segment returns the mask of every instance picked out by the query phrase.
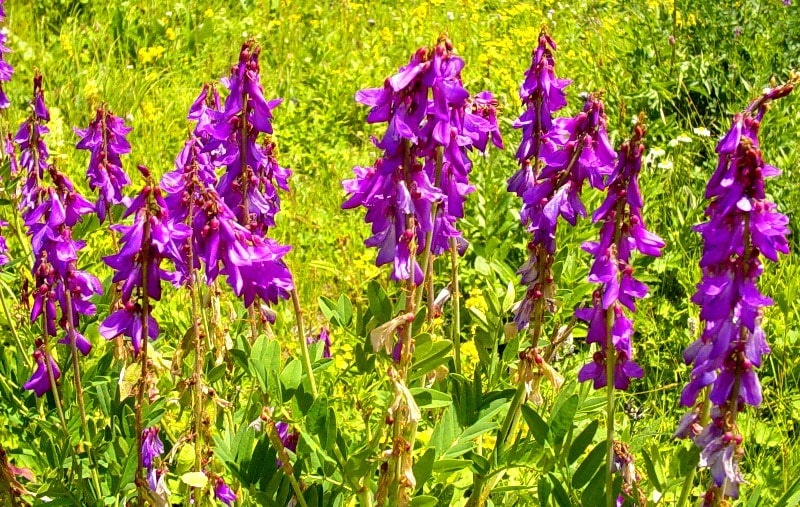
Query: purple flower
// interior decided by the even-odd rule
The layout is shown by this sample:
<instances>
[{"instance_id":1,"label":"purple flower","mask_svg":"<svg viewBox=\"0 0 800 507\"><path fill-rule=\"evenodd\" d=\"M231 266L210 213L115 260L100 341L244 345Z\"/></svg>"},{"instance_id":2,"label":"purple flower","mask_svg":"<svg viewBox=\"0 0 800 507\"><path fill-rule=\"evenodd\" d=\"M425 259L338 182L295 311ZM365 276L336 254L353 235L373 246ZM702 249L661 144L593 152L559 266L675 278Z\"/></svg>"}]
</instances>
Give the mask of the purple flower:
<instances>
[{"instance_id":1,"label":"purple flower","mask_svg":"<svg viewBox=\"0 0 800 507\"><path fill-rule=\"evenodd\" d=\"M159 431L158 427L150 427L142 430L142 447L141 452L142 466L149 469L153 467L153 459L160 456L164 451L164 447L158 435Z\"/></svg>"},{"instance_id":2,"label":"purple flower","mask_svg":"<svg viewBox=\"0 0 800 507\"><path fill-rule=\"evenodd\" d=\"M762 363L763 355L770 352L761 324L763 309L773 301L758 290L757 282L764 270L761 257L777 262L779 253L788 254L788 218L777 211L776 205L766 199L765 179L780 174L779 170L765 163L759 148L758 131L769 103L790 93L795 83L791 82L767 90L742 112L734 115L731 127L717 144L718 164L706 188L706 198L711 200L705 211L707 221L694 227L703 237L703 252L700 264L703 276L691 300L700 307L700 318L706 322L700 337L684 349L684 360L692 366L691 378L682 392L681 404L694 406L702 389L710 388L709 401L713 404L710 423L699 432L692 423L692 432L686 431L688 415L682 420L676 435L680 437L692 436L696 445L701 448L699 466L709 468L716 486L724 488L721 495L738 498L738 484L743 482L738 465L742 455L742 438L735 417L746 405L759 406L763 398L756 370Z\"/></svg>"},{"instance_id":3,"label":"purple flower","mask_svg":"<svg viewBox=\"0 0 800 507\"><path fill-rule=\"evenodd\" d=\"M45 362L45 356L48 361L53 374L55 381L60 377L61 373L56 362L44 350L43 345L37 345L37 349L34 351L33 355L36 362L36 369L32 374L28 381L22 386L27 390L33 390L38 398L50 390L51 386Z\"/></svg>"},{"instance_id":4,"label":"purple flower","mask_svg":"<svg viewBox=\"0 0 800 507\"><path fill-rule=\"evenodd\" d=\"M280 209L280 201L278 190L288 191L288 179L292 172L280 166L275 156L275 144L270 137L273 132L271 111L281 103L282 99L265 100L261 83L259 61L260 47L248 40L242 47L237 65L232 68L230 76L221 82L231 91L220 111L212 110L217 104L212 100L212 107L198 105L198 101L207 104L208 90L204 89L190 113L190 118L195 115L199 121L197 133L209 137L204 144L204 150L214 155L213 162L217 167L225 167L225 171L219 181L217 190L230 209L235 211L238 222L261 236L265 236L269 228L275 225L275 216ZM259 134L267 134L262 144L257 143ZM209 116L206 126L204 114Z\"/></svg>"},{"instance_id":5,"label":"purple flower","mask_svg":"<svg viewBox=\"0 0 800 507\"><path fill-rule=\"evenodd\" d=\"M329 331L326 327L321 327L319 334L315 337L307 337L307 344L320 343L320 341L323 345L323 351L322 358L331 358L331 343Z\"/></svg>"},{"instance_id":6,"label":"purple flower","mask_svg":"<svg viewBox=\"0 0 800 507\"><path fill-rule=\"evenodd\" d=\"M0 30L0 109L9 108L10 102L3 88L3 83L10 81L14 71L14 69L9 63L5 61L5 54L11 51L6 45L7 41L7 34L4 30ZM4 21L6 16L4 5L4 0L0 0L0 22Z\"/></svg>"},{"instance_id":7,"label":"purple flower","mask_svg":"<svg viewBox=\"0 0 800 507\"><path fill-rule=\"evenodd\" d=\"M647 293L647 286L634 278L630 257L633 249L649 255L659 256L664 244L656 235L647 232L649 240L646 247L639 248L635 235L641 235L645 232L642 214L643 203L638 186L638 180L644 148L642 141L645 132L644 125L638 124L631 140L623 144L619 152L618 163L605 182L606 199L593 215L593 222L602 222L599 241L583 243L582 248L594 256L595 260L590 270L588 280L601 286L594 294L592 308L579 309L576 313L577 318L590 322L586 340L587 344L597 343L601 349L594 353L593 360L579 371L579 381L594 380L595 389L607 386L606 361L612 346L616 358L614 362L614 385L616 389L627 390L631 378L641 378L644 373L641 367L632 360L632 345L633 323L623 312L623 307L635 312L635 299L642 299Z\"/></svg>"},{"instance_id":8,"label":"purple flower","mask_svg":"<svg viewBox=\"0 0 800 507\"><path fill-rule=\"evenodd\" d=\"M74 129L75 133L82 139L76 144L77 149L90 151L90 159L87 173L89 186L99 194L96 205L96 211L101 223L105 220L106 215L111 205L124 203L125 199L122 194L122 188L130 184L130 179L124 171L121 162L121 155L129 153L131 149L127 136L131 129L125 125L123 119L115 116L105 106L101 106L96 113L95 119L91 121L87 129Z\"/></svg>"},{"instance_id":9,"label":"purple flower","mask_svg":"<svg viewBox=\"0 0 800 507\"><path fill-rule=\"evenodd\" d=\"M365 245L378 248L376 265L393 264L392 277L397 280L411 279L418 285L425 276L415 258L429 247L434 256L449 249L453 239L461 254L467 247L456 226L458 219L463 218L465 197L474 190L468 179L472 166L468 154L474 147L484 152L490 139L497 147L503 147L496 116L497 103L490 92L482 92L471 98L460 79L464 61L455 55L451 42L442 36L434 48L421 48L413 54L408 64L384 82L381 88L359 90L355 100L370 107L367 123L387 123L386 131L380 139L373 138L373 142L383 153L372 167L354 167L355 178L343 181L344 190L350 196L341 207L348 209L363 206L367 211L365 221L372 225L372 236L365 241Z\"/></svg>"},{"instance_id":10,"label":"purple flower","mask_svg":"<svg viewBox=\"0 0 800 507\"><path fill-rule=\"evenodd\" d=\"M19 206L24 218L28 212L40 203L41 181L48 166L49 151L42 137L50 131L45 124L49 119L49 113L44 103L44 92L42 86L42 76L37 72L34 77L33 84L33 90L34 96L31 102L31 114L21 125L13 139L14 144L19 145L19 165L25 174L25 180L21 193L21 197Z\"/></svg>"},{"instance_id":11,"label":"purple flower","mask_svg":"<svg viewBox=\"0 0 800 507\"><path fill-rule=\"evenodd\" d=\"M284 449L285 449L295 454L299 440L299 433L292 429L288 423L282 421L275 423L275 426ZM280 468L283 464L279 457L276 461L276 466Z\"/></svg>"},{"instance_id":12,"label":"purple flower","mask_svg":"<svg viewBox=\"0 0 800 507\"><path fill-rule=\"evenodd\" d=\"M100 333L108 340L121 334L131 338L134 353L138 354L144 339L144 328L146 323L148 337L152 339L158 336L158 327L152 318L149 300L161 300L161 281L165 280L177 285L183 282L188 271L182 251L178 245L186 241L190 233L186 225L171 221L160 188L153 181L149 171L145 166L138 166L147 184L131 202L123 217L134 214L134 224L128 225L117 224L111 227L122 233L118 254L104 257L104 261L116 271L111 281L121 284L121 308L106 318L100 326ZM166 259L176 265L176 272L169 272L160 266Z\"/></svg>"},{"instance_id":13,"label":"purple flower","mask_svg":"<svg viewBox=\"0 0 800 507\"><path fill-rule=\"evenodd\" d=\"M224 481L221 477L218 477L215 484L214 491L215 498L229 506L233 504L236 501L237 497L233 491Z\"/></svg>"},{"instance_id":14,"label":"purple flower","mask_svg":"<svg viewBox=\"0 0 800 507\"><path fill-rule=\"evenodd\" d=\"M525 108L524 112L514 124L514 128L522 129L522 140L515 155L521 167L508 181L508 191L516 193L520 198L533 186L540 168L540 153L543 145L547 142L546 137L552 129L552 114L567 105L564 89L572 80L556 78L555 73L555 62L553 52L556 48L555 43L546 31L542 30L539 36L538 45L532 52L532 60L520 90L520 98Z\"/></svg>"}]
</instances>

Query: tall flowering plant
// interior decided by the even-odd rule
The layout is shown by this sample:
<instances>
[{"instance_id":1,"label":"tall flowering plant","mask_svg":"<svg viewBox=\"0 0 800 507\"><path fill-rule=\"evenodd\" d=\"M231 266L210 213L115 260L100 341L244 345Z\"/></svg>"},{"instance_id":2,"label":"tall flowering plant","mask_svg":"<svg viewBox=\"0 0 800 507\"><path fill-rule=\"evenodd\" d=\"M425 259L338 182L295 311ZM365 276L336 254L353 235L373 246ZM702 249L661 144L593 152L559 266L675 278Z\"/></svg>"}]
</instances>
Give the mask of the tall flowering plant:
<instances>
[{"instance_id":1,"label":"tall flowering plant","mask_svg":"<svg viewBox=\"0 0 800 507\"><path fill-rule=\"evenodd\" d=\"M539 343L546 314L555 310L553 298L555 287L552 269L556 245L556 234L559 215L575 226L578 215L586 217L586 211L579 197L587 179L593 188L602 189L604 176L612 172L614 154L607 137L604 105L594 94L585 96L584 109L572 118L553 118L553 114L567 105L564 89L572 80L558 78L555 72L555 43L546 30L542 29L532 54L531 63L520 89L520 98L525 109L513 126L522 130L522 139L516 153L519 169L508 180L508 189L522 198L521 221L531 235L528 245L528 259L517 271L526 290L524 297L515 309L514 320L518 330L528 329L531 339L531 345L521 354L517 376L529 399L538 404L542 402L540 387L542 378L547 378L558 388L564 380L548 363L547 354L541 354Z\"/></svg>"},{"instance_id":2,"label":"tall flowering plant","mask_svg":"<svg viewBox=\"0 0 800 507\"><path fill-rule=\"evenodd\" d=\"M677 437L691 437L701 450L699 466L710 468L713 482L705 497L706 504L716 504L725 497L738 498L738 485L744 482L738 466L743 453L741 432L737 424L737 416L747 405L758 406L762 401L762 393L756 369L761 366L763 355L770 352L761 324L764 309L772 304L772 300L760 292L757 282L764 270L762 257L777 263L779 253L788 254L788 220L766 196L764 179L777 176L780 171L764 161L758 137L761 122L770 102L790 94L798 80L796 75L789 83L766 90L742 112L735 115L730 129L717 145L718 165L706 188L706 198L711 200L705 211L707 220L694 228L703 237L703 252L700 264L703 276L691 300L700 307L700 317L705 323L701 336L686 348L683 355L686 363L692 365L691 379L682 392L681 404L695 407L682 420L676 432ZM707 400L697 404L699 393L705 388L709 389Z\"/></svg>"},{"instance_id":3,"label":"tall flowering plant","mask_svg":"<svg viewBox=\"0 0 800 507\"><path fill-rule=\"evenodd\" d=\"M593 215L593 221L601 223L599 241L585 242L581 247L596 259L590 270L589 281L601 285L593 294L592 307L576 310L576 316L590 324L585 342L598 344L599 348L594 354L591 362L582 367L577 378L582 382L592 380L595 389L607 388L607 470L606 493L609 505L614 505L615 498L612 493L614 472L621 471L623 478L622 490L628 495L633 494L633 483L636 479L635 473L626 473L632 466L633 459L626 444L614 440L615 390L628 390L631 378L642 378L644 371L633 359L632 339L633 323L625 313L624 308L631 312L636 310L635 300L643 298L647 293L647 286L633 276L631 254L636 251L649 256L660 256L664 243L658 236L647 230L642 216L643 200L638 183L644 149L645 127L641 117L631 139L621 146L616 167L605 182L606 198Z\"/></svg>"},{"instance_id":4,"label":"tall flowering plant","mask_svg":"<svg viewBox=\"0 0 800 507\"><path fill-rule=\"evenodd\" d=\"M160 301L162 294L161 281L181 284L186 269L179 245L187 239L189 232L187 225L171 221L160 187L154 181L148 168L139 165L139 169L146 183L141 191L132 199L122 218L133 215L133 225L116 224L111 227L121 234L119 253L104 258L105 263L115 271L111 282L119 284L121 297L118 308L103 321L99 328L100 334L107 339L112 339L120 335L130 338L134 356L140 361L141 370L138 382L136 403L134 407L138 463L136 481L140 506L151 496L145 471L151 476L153 472L146 442L149 434L143 427L142 414L146 396L149 391L148 341L156 339L159 334L159 327L152 315L151 301ZM162 267L163 261L170 261L177 267L176 272L169 272Z\"/></svg>"},{"instance_id":5,"label":"tall flowering plant","mask_svg":"<svg viewBox=\"0 0 800 507\"><path fill-rule=\"evenodd\" d=\"M200 122L197 129L199 134L208 136L205 146L205 151L217 153L212 162L218 167L224 167L225 171L218 182L217 191L227 206L234 211L238 222L262 237L275 225L274 217L280 209L279 189L288 191L288 181L291 171L280 166L275 157L275 144L270 137L273 133L272 110L282 103L282 99L267 100L264 96L260 75L259 57L261 49L254 41L248 40L241 48L238 64L232 67L229 77L223 79L223 85L230 91L221 109L210 114L208 123ZM258 144L260 134L267 136Z\"/></svg>"},{"instance_id":6,"label":"tall flowering plant","mask_svg":"<svg viewBox=\"0 0 800 507\"><path fill-rule=\"evenodd\" d=\"M403 313L372 331L372 342L376 352L382 349L391 354L394 364L388 371L395 395L388 418L393 428L393 446L389 452L390 460L383 468L376 495L379 505L385 502L407 504L416 482L411 466L413 461L411 453L420 412L406 384L413 346L411 326L419 299L415 297L416 286L431 278L432 258L450 249L454 256L464 251L467 245L456 227L457 220L463 217L465 197L475 189L468 181L472 165L467 153L476 148L484 152L489 141L502 148L496 117L496 101L488 91L472 97L464 87L461 77L464 61L455 54L452 43L443 35L433 48L420 48L412 56L409 62L379 88L360 90L356 95L357 101L370 107L367 123L387 123L387 129L381 139L373 138L373 143L382 153L372 167L354 167L355 178L342 183L349 197L341 207L348 209L362 206L367 209L365 221L371 224L372 236L365 241L366 246L378 248L376 265L392 264L392 279L405 281L406 305ZM432 288L429 284L429 309L433 308ZM458 329L455 325L454 344L458 352Z\"/></svg>"}]
</instances>

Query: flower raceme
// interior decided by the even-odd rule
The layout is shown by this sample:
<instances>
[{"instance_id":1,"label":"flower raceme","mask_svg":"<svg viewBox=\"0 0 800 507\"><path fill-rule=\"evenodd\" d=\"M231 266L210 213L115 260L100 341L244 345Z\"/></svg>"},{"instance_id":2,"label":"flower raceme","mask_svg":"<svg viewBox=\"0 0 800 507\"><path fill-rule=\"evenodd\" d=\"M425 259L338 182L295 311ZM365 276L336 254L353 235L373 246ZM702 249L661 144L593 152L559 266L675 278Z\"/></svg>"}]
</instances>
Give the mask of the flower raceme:
<instances>
[{"instance_id":1,"label":"flower raceme","mask_svg":"<svg viewBox=\"0 0 800 507\"><path fill-rule=\"evenodd\" d=\"M90 158L87 175L90 188L98 191L98 198L95 207L99 220L103 222L112 204L121 204L125 202L122 192L123 188L130 184L130 179L122 168L121 155L129 153L131 149L127 136L132 128L126 126L123 119L116 116L103 105L96 112L96 116L90 123L87 129L74 129L75 133L81 138L75 147L80 150L89 150Z\"/></svg>"},{"instance_id":2,"label":"flower raceme","mask_svg":"<svg viewBox=\"0 0 800 507\"><path fill-rule=\"evenodd\" d=\"M576 317L589 322L586 343L597 343L600 348L594 353L593 360L581 369L578 376L580 381L592 380L596 390L605 387L608 383L606 362L611 351L608 346L609 334L614 351L614 373L613 384L616 389L627 390L631 378L641 378L644 373L640 366L632 360L633 356L631 340L633 329L632 321L624 314L623 306L632 312L636 309L634 300L643 298L647 293L647 286L634 278L631 262L631 255L634 250L649 256L660 256L664 243L658 236L646 229L642 215L643 201L639 187L638 180L642 165L644 125L639 122L631 139L623 144L619 152L617 165L605 182L606 198L593 215L593 222L601 222L600 240L583 243L582 248L593 256L595 260L590 270L589 281L601 285L593 294L592 307L576 310Z\"/></svg>"},{"instance_id":3,"label":"flower raceme","mask_svg":"<svg viewBox=\"0 0 800 507\"><path fill-rule=\"evenodd\" d=\"M710 422L703 428L696 414L701 410L697 406L682 421L676 433L678 437L692 437L701 450L700 466L710 467L716 488L709 491L709 495L738 496L738 484L743 482L738 466L741 455L741 435L736 424L736 415L745 405L758 406L762 400L762 391L755 368L761 367L763 355L770 352L761 324L763 309L772 304L772 300L758 290L757 282L763 271L762 256L777 263L779 253L788 254L788 218L777 211L777 206L766 198L765 179L779 175L779 170L765 163L759 145L759 127L770 102L789 94L797 81L797 75L789 83L766 90L742 112L735 115L730 129L717 145L718 165L706 188L706 198L712 200L705 211L707 220L694 228L703 237L703 252L700 264L703 276L691 300L700 307L700 318L706 322L701 336L686 348L683 359L692 366L691 379L683 390L681 401L684 406L694 406L702 389L710 387L709 400L713 405Z\"/></svg>"},{"instance_id":4,"label":"flower raceme","mask_svg":"<svg viewBox=\"0 0 800 507\"><path fill-rule=\"evenodd\" d=\"M183 256L178 245L189 237L189 230L186 225L170 221L160 187L154 183L147 167L138 166L147 184L132 201L123 217L134 215L133 225L116 224L111 227L121 233L120 250L117 254L105 257L104 262L116 271L111 281L121 284L121 307L106 318L100 326L100 334L109 340L121 334L131 338L134 353L138 355L143 339L143 314L148 313L148 337L154 340L158 334L158 327L145 304L149 305L148 299L161 300L161 281L165 280L177 284L181 282L186 269ZM171 260L177 268L176 272L168 272L160 266L163 260Z\"/></svg>"},{"instance_id":5,"label":"flower raceme","mask_svg":"<svg viewBox=\"0 0 800 507\"><path fill-rule=\"evenodd\" d=\"M421 48L413 54L408 64L386 80L381 88L363 89L356 94L357 101L370 107L367 123L387 123L387 128L381 139L373 138L373 142L383 153L372 167L354 167L355 178L343 182L344 191L350 196L342 206L345 210L363 205L367 210L365 220L372 225L372 236L365 241L365 245L378 248L377 265L393 263L392 277L397 280L413 279L417 285L425 277L415 257L428 247L435 256L450 248L450 239L455 239L461 253L467 246L455 224L462 216L466 196L475 190L468 178L472 165L467 154L474 148L484 152L489 141L502 148L496 115L496 101L490 92L483 92L472 98L463 85L461 77L464 61L454 53L452 45L443 35L434 48Z\"/></svg>"},{"instance_id":6,"label":"flower raceme","mask_svg":"<svg viewBox=\"0 0 800 507\"><path fill-rule=\"evenodd\" d=\"M244 298L245 305L249 307L258 298L271 304L288 297L293 287L291 274L282 258L291 249L259 234L262 229L250 227L243 223L218 192L214 167L218 153L207 148L216 142L208 133L207 127L218 113L219 99L215 89L205 86L190 110L189 119L197 119L196 129L176 159L175 170L165 175L161 183L168 194L165 200L173 221L187 224L191 233L188 238L192 243L195 266L188 266L186 260L182 265L189 269L199 269L203 265L206 282L210 284L221 274L225 275L235 294Z\"/></svg>"},{"instance_id":7,"label":"flower raceme","mask_svg":"<svg viewBox=\"0 0 800 507\"><path fill-rule=\"evenodd\" d=\"M5 109L9 107L10 102L3 88L3 83L9 82L15 69L9 63L5 61L5 54L10 52L10 49L6 46L7 40L7 34L4 30L0 30L0 109ZM4 21L6 17L6 13L4 4L6 0L0 0L0 22Z\"/></svg>"},{"instance_id":8,"label":"flower raceme","mask_svg":"<svg viewBox=\"0 0 800 507\"><path fill-rule=\"evenodd\" d=\"M95 307L90 300L93 295L102 293L102 287L98 279L87 272L77 269L78 254L86 242L72 238L72 228L94 210L92 205L76 191L71 181L53 166L47 164L47 148L39 135L47 131L43 124L49 116L44 99L41 75L37 74L34 80L33 114L23 124L19 132L28 131L27 136L18 134L19 142L24 160L26 203L23 210L24 222L31 240L33 259L32 271L34 282L31 323L42 317L42 337L56 336L59 326L66 333L59 343L74 347L85 357L93 346L78 330L80 315L94 315ZM54 364L47 351L45 340L41 340L34 353L38 366L26 386L40 396L50 388L42 382L42 369L46 356ZM51 184L46 187L44 167ZM58 367L54 367L53 372L57 378Z\"/></svg>"},{"instance_id":9,"label":"flower raceme","mask_svg":"<svg viewBox=\"0 0 800 507\"><path fill-rule=\"evenodd\" d=\"M279 165L275 156L275 146L270 137L273 133L272 110L282 103L282 99L266 100L261 83L259 61L260 47L253 41L247 41L241 48L238 64L233 67L229 77L221 80L230 92L221 109L212 101L212 107L203 106L199 97L189 115L196 114L198 119L197 134L209 137L203 148L214 155L212 159L215 166L227 168L218 183L217 190L225 204L235 212L238 222L260 236L265 236L269 228L275 226L275 216L280 209L279 189L288 191L288 181L291 171ZM258 134L267 134L262 144L258 144ZM208 122L202 115L207 112Z\"/></svg>"}]
</instances>

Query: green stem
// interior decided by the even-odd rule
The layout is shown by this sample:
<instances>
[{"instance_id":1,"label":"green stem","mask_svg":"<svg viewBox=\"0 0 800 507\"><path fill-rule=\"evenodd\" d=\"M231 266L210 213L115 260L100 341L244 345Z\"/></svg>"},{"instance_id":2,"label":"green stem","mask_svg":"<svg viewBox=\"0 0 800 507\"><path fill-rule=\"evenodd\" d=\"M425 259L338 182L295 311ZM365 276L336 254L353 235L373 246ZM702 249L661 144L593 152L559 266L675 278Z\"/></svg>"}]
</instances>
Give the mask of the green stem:
<instances>
[{"instance_id":1,"label":"green stem","mask_svg":"<svg viewBox=\"0 0 800 507\"><path fill-rule=\"evenodd\" d=\"M142 411L145 401L145 393L147 389L148 357L149 327L149 297L147 289L148 283L149 246L151 241L150 222L150 214L146 212L143 234L143 246L141 250L142 278L141 293L142 305L142 330L141 369L139 384L135 406L135 430L137 434L137 457L138 463L135 482L138 491L137 500L139 507L145 507L147 495L147 483L143 471L142 447L143 443L143 430Z\"/></svg>"},{"instance_id":2,"label":"green stem","mask_svg":"<svg viewBox=\"0 0 800 507\"><path fill-rule=\"evenodd\" d=\"M460 336L460 298L459 287L458 264L458 254L456 241L455 237L450 239L451 267L451 277L452 307L453 311L452 320L451 339L454 349L454 358L455 372L460 374L462 370L460 345L461 341Z\"/></svg>"},{"instance_id":3,"label":"green stem","mask_svg":"<svg viewBox=\"0 0 800 507\"><path fill-rule=\"evenodd\" d=\"M615 507L616 499L613 493L614 472L613 468L614 456L614 420L615 398L614 372L616 360L616 351L613 344L612 329L614 318L613 307L606 310L606 371L607 405L607 459L606 482L606 503L608 507Z\"/></svg>"},{"instance_id":4,"label":"green stem","mask_svg":"<svg viewBox=\"0 0 800 507\"><path fill-rule=\"evenodd\" d=\"M76 391L76 397L80 415L81 425L83 436L83 440L89 444L89 448L87 451L91 464L91 471L92 481L96 491L98 499L103 498L103 491L101 487L97 470L98 466L94 456L94 451L89 434L84 399L84 392L82 386L78 352L76 341L76 333L73 323L72 299L71 292L67 287L64 287L66 302L66 308L67 332L69 336L69 340L74 373L74 383Z\"/></svg>"},{"instance_id":5,"label":"green stem","mask_svg":"<svg viewBox=\"0 0 800 507\"><path fill-rule=\"evenodd\" d=\"M302 355L304 368L305 368L307 377L309 381L313 397L318 398L318 392L311 361L309 351L305 337L302 314L302 311L297 290L293 285L291 292L291 296L297 324L297 333Z\"/></svg>"},{"instance_id":6,"label":"green stem","mask_svg":"<svg viewBox=\"0 0 800 507\"><path fill-rule=\"evenodd\" d=\"M421 266L424 271L424 276L429 285L428 308L426 319L429 323L433 318L433 284L433 262L431 249L432 247L432 230L426 233L424 249L421 260ZM434 186L439 187L443 163L443 146L437 146L436 151ZM439 206L439 202L434 202L431 209L431 220L434 224L438 212ZM420 290L416 295L415 304L415 309L420 307L424 291ZM409 160L405 160L406 166L404 167L408 167ZM408 149L406 149L406 154L408 153Z\"/></svg>"}]
</instances>

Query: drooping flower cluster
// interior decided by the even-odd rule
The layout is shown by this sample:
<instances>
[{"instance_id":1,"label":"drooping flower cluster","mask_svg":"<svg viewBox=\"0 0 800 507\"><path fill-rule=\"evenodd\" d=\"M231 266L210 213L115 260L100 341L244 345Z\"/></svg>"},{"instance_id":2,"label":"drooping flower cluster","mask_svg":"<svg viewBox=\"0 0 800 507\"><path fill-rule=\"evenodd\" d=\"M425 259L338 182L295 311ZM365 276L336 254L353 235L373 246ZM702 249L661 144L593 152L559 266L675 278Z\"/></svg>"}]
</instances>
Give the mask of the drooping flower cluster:
<instances>
[{"instance_id":1,"label":"drooping flower cluster","mask_svg":"<svg viewBox=\"0 0 800 507\"><path fill-rule=\"evenodd\" d=\"M462 84L461 73L465 62L454 53L452 45L444 36L433 49L421 48L414 53L408 65L386 80L381 88L360 90L356 95L357 101L371 108L366 119L368 123L387 123L387 130L381 139L372 140L383 153L372 167L354 167L356 178L344 181L342 186L351 197L341 206L346 209L364 206L367 210L365 221L372 224L372 236L365 241L365 245L379 248L376 265L393 263L392 278L399 280L412 279L419 285L424 275L415 257L424 251L429 237L431 252L437 255L450 248L450 240L455 239L461 252L467 246L456 227L457 220L462 217L466 195L475 191L468 178L471 168L468 152L475 148L484 152L489 141L502 148L496 117L496 102L490 92L483 92L472 98Z\"/></svg>"},{"instance_id":2,"label":"drooping flower cluster","mask_svg":"<svg viewBox=\"0 0 800 507\"><path fill-rule=\"evenodd\" d=\"M19 167L24 173L25 180L23 184L19 206L24 218L40 201L41 181L47 168L47 161L49 157L49 152L43 138L50 130L45 124L49 121L50 115L44 101L44 91L42 85L42 75L36 72L33 82L33 88L32 113L21 125L16 134L13 141L19 148Z\"/></svg>"},{"instance_id":3,"label":"drooping flower cluster","mask_svg":"<svg viewBox=\"0 0 800 507\"><path fill-rule=\"evenodd\" d=\"M700 465L710 467L719 494L738 497L738 484L743 482L737 466L741 453L741 437L734 415L747 405L758 406L762 400L761 387L755 369L761 366L763 355L770 352L761 324L763 309L772 304L772 300L758 290L757 282L764 269L760 256L777 263L779 253L788 254L788 218L777 211L777 206L765 197L765 178L777 176L781 171L765 163L759 147L758 133L761 121L771 101L788 95L794 87L793 82L768 89L741 113L735 115L730 129L717 145L718 165L706 189L706 198L712 200L705 211L707 221L693 228L703 236L703 253L700 263L703 276L691 301L700 306L700 317L705 323L702 335L683 352L685 361L693 366L690 381L684 389L681 399L682 405L693 406L702 388L710 387L709 400L716 407L711 412L711 421L704 429L698 424L697 407L682 422L677 436L694 436L695 443L702 448Z\"/></svg>"},{"instance_id":4,"label":"drooping flower cluster","mask_svg":"<svg viewBox=\"0 0 800 507\"><path fill-rule=\"evenodd\" d=\"M160 458L164 450L164 446L158 435L159 431L158 427L149 427L142 430L141 448L140 453L142 463L140 465L146 469L146 476L149 486L152 491L158 491L159 481L162 474L161 470L156 466L156 458Z\"/></svg>"},{"instance_id":5,"label":"drooping flower cluster","mask_svg":"<svg viewBox=\"0 0 800 507\"><path fill-rule=\"evenodd\" d=\"M94 315L95 307L90 300L91 296L102 293L102 287L98 279L87 272L77 269L78 253L85 245L84 241L72 239L72 228L85 216L93 211L91 204L76 191L71 181L54 167L47 165L47 148L38 135L47 131L41 123L49 116L43 97L41 86L41 76L37 75L34 81L34 114L21 126L20 133L27 129L29 139L19 142L26 172L26 184L23 192L25 201L32 207L24 207L23 216L31 240L34 263L32 268L34 283L31 323L42 317L42 332L44 336L56 336L60 326L66 333L59 343L76 347L85 357L93 346L78 330L80 315ZM44 395L43 384L34 382L34 378L40 378L46 360L53 361L47 354L44 342L36 348L34 354L38 366L29 383L39 396ZM52 185L44 186L44 171L46 167ZM30 142L30 136L37 136L36 142ZM25 135L17 134L20 139Z\"/></svg>"},{"instance_id":6,"label":"drooping flower cluster","mask_svg":"<svg viewBox=\"0 0 800 507\"><path fill-rule=\"evenodd\" d=\"M586 179L596 189L603 189L603 177L611 173L615 156L607 137L604 105L595 95L586 95L583 110L574 117L553 119L553 113L567 105L564 89L572 81L556 77L554 53L557 46L544 28L540 33L537 46L532 52L532 60L520 90L520 97L525 109L513 126L522 130L522 140L516 154L520 169L508 179L508 191L515 193L522 198L521 221L532 235L528 248L529 258L517 271L527 289L524 297L515 310L514 320L519 330L529 327L532 318L538 323L531 327L534 348L538 341L541 323L545 310L554 311L552 297L555 291L552 274L557 226L559 215L572 225L576 225L577 215L586 217L586 211L579 197Z\"/></svg>"},{"instance_id":7,"label":"drooping flower cluster","mask_svg":"<svg viewBox=\"0 0 800 507\"><path fill-rule=\"evenodd\" d=\"M246 306L252 305L256 298L272 303L288 298L293 286L291 274L283 259L290 248L260 235L259 231L267 228L249 227L238 220L236 215L215 188L216 179L213 166L219 162L219 143L209 134L214 116L220 114L217 110L219 98L215 90L205 87L191 109L189 117L198 121L194 132L177 158L175 170L165 175L163 179L165 189L169 194L166 200L174 221L188 224L191 228L190 242L195 269L204 266L205 281L210 284L221 274L226 275L235 294L243 298Z\"/></svg>"},{"instance_id":8,"label":"drooping flower cluster","mask_svg":"<svg viewBox=\"0 0 800 507\"><path fill-rule=\"evenodd\" d=\"M10 102L5 92L3 83L9 82L15 69L9 63L5 61L5 54L10 52L10 50L7 46L7 35L6 30L0 29L0 109L9 108ZM6 19L6 13L4 4L6 0L0 0L0 24Z\"/></svg>"},{"instance_id":9,"label":"drooping flower cluster","mask_svg":"<svg viewBox=\"0 0 800 507\"><path fill-rule=\"evenodd\" d=\"M132 128L126 126L123 119L115 116L105 106L101 106L96 113L95 119L91 121L87 129L74 129L75 133L82 139L76 144L77 149L90 151L90 160L87 175L90 188L98 191L98 199L95 206L96 213L102 224L112 204L121 204L126 202L122 192L122 188L130 184L130 179L122 168L121 155L130 153L131 147L126 137Z\"/></svg>"},{"instance_id":10,"label":"drooping flower cluster","mask_svg":"<svg viewBox=\"0 0 800 507\"><path fill-rule=\"evenodd\" d=\"M204 149L214 155L213 164L226 168L217 187L217 191L227 206L234 211L237 220L252 232L263 237L275 223L275 216L280 209L279 189L288 191L288 181L291 171L280 166L275 157L275 144L270 137L273 133L272 110L282 103L282 98L266 101L261 83L259 63L260 47L251 40L242 45L238 64L231 69L230 76L222 81L230 92L222 108L210 113L208 123L200 122L197 127L198 134L209 136ZM258 138L260 134L266 135L261 145Z\"/></svg>"},{"instance_id":11,"label":"drooping flower cluster","mask_svg":"<svg viewBox=\"0 0 800 507\"><path fill-rule=\"evenodd\" d=\"M596 389L604 388L608 382L606 365L610 351L609 338L614 349L614 373L613 384L616 389L627 390L631 378L640 378L644 375L641 367L632 360L633 355L631 341L633 330L632 322L625 314L623 306L633 313L636 309L635 300L643 298L647 293L647 286L632 275L631 255L634 250L649 256L660 256L664 243L658 236L646 229L642 214L643 202L638 183L642 162L644 127L640 122L636 127L632 138L621 146L617 165L605 184L607 194L605 200L593 215L593 222L602 222L599 241L585 242L581 247L593 256L595 260L590 270L589 281L601 285L594 293L592 307L576 310L577 317L590 323L586 342L598 344L599 350L594 353L593 361L582 368L578 376L580 381L592 380Z\"/></svg>"},{"instance_id":12,"label":"drooping flower cluster","mask_svg":"<svg viewBox=\"0 0 800 507\"><path fill-rule=\"evenodd\" d=\"M171 221L159 186L154 183L148 169L143 166L138 166L147 184L132 201L122 218L134 215L133 225L114 224L112 228L122 234L119 254L104 257L104 262L116 271L111 281L121 284L121 307L104 320L99 329L101 335L110 340L121 334L131 339L134 353L138 355L144 338L156 339L160 330L150 311L149 300L161 300L161 280L177 284L181 283L186 269L183 256L178 245L187 239L190 233L186 225ZM164 260L171 260L176 265L176 272L168 272L160 266ZM144 336L144 319L147 315L147 337Z\"/></svg>"}]
</instances>

